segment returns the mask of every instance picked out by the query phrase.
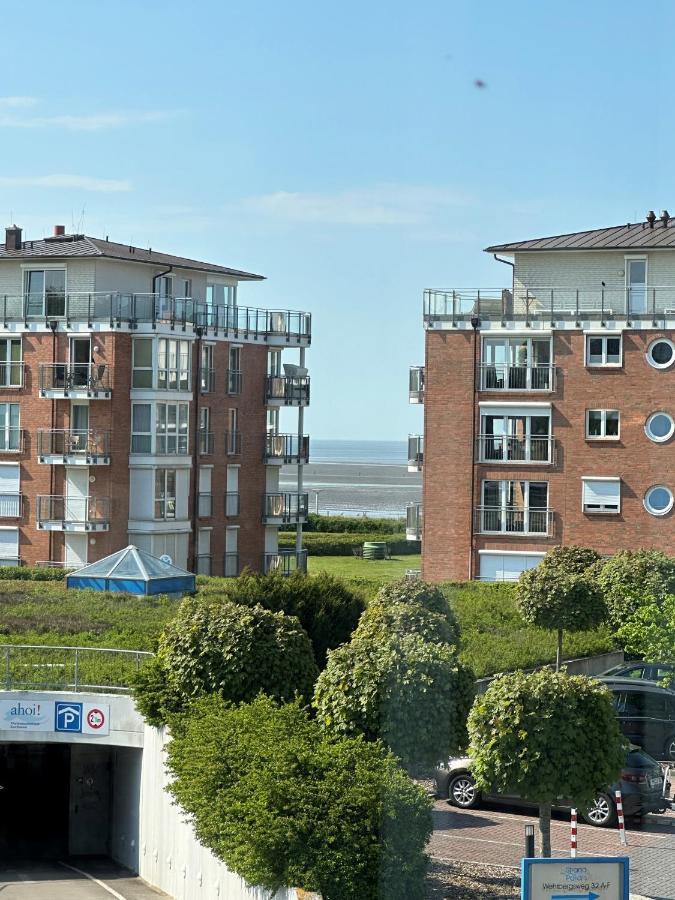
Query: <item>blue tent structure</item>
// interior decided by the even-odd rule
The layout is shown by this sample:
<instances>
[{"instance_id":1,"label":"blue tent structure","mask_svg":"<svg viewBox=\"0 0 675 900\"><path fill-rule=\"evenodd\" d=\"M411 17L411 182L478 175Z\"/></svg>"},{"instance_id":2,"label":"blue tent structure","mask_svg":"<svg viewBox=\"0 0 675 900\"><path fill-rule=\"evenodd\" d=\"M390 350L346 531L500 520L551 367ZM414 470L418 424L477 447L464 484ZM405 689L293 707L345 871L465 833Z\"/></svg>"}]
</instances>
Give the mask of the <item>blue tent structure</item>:
<instances>
[{"instance_id":1,"label":"blue tent structure","mask_svg":"<svg viewBox=\"0 0 675 900\"><path fill-rule=\"evenodd\" d=\"M125 548L67 575L66 580L66 587L122 592L143 595L168 594L181 595L195 590L196 576L176 566L169 562L158 558L130 544Z\"/></svg>"}]
</instances>

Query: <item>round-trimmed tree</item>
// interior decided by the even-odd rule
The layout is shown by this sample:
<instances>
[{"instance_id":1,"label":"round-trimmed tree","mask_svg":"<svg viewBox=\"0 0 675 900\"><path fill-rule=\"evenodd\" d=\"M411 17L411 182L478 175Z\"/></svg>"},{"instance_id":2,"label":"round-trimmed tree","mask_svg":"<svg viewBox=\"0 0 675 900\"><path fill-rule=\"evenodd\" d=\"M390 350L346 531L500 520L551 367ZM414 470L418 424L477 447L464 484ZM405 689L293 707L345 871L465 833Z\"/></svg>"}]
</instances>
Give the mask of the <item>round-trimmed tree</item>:
<instances>
[{"instance_id":1,"label":"round-trimmed tree","mask_svg":"<svg viewBox=\"0 0 675 900\"><path fill-rule=\"evenodd\" d=\"M593 679L545 669L531 674L520 671L495 678L483 695L476 697L468 722L473 774L480 789L515 794L538 805L542 855L550 856L550 818L552 805L563 796L581 808L589 807L597 793L603 791L616 780L624 763L626 743L620 732L610 692L602 683Z\"/></svg>"},{"instance_id":2,"label":"round-trimmed tree","mask_svg":"<svg viewBox=\"0 0 675 900\"><path fill-rule=\"evenodd\" d=\"M638 549L620 551L596 567L598 584L605 596L608 609L610 623L617 629L625 625L642 605L661 604L665 597L675 593L675 559L657 550Z\"/></svg>"},{"instance_id":3,"label":"round-trimmed tree","mask_svg":"<svg viewBox=\"0 0 675 900\"><path fill-rule=\"evenodd\" d=\"M457 644L459 639L459 624L446 596L439 586L419 580L400 579L385 585L379 590L371 605L378 604L386 607L393 604L413 604L445 618L454 635L450 642Z\"/></svg>"}]
</instances>

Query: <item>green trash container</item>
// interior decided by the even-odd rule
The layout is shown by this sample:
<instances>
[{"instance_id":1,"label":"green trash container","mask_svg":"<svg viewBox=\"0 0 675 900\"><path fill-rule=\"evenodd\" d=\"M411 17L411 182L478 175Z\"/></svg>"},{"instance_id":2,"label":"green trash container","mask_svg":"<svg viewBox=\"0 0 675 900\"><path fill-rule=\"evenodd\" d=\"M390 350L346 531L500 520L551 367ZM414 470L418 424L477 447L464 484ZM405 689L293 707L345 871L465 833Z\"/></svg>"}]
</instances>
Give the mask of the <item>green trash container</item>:
<instances>
[{"instance_id":1,"label":"green trash container","mask_svg":"<svg viewBox=\"0 0 675 900\"><path fill-rule=\"evenodd\" d=\"M385 559L387 547L386 542L374 542L364 542L363 547L363 559Z\"/></svg>"}]
</instances>

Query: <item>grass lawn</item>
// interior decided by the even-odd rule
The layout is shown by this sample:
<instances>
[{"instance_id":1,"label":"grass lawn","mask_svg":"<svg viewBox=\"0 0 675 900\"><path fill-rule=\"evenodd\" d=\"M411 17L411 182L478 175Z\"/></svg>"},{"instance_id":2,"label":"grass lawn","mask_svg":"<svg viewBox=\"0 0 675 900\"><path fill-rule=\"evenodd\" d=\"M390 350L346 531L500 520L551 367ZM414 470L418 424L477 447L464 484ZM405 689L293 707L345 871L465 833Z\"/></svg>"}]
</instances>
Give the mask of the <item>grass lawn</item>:
<instances>
[{"instance_id":1,"label":"grass lawn","mask_svg":"<svg viewBox=\"0 0 675 900\"><path fill-rule=\"evenodd\" d=\"M360 588L370 599L383 583L399 579L404 576L407 569L419 569L421 564L421 555L405 555L386 560L366 560L351 556L312 556L308 557L309 574L316 574L320 572L326 572L334 576L342 578L355 587Z\"/></svg>"}]
</instances>

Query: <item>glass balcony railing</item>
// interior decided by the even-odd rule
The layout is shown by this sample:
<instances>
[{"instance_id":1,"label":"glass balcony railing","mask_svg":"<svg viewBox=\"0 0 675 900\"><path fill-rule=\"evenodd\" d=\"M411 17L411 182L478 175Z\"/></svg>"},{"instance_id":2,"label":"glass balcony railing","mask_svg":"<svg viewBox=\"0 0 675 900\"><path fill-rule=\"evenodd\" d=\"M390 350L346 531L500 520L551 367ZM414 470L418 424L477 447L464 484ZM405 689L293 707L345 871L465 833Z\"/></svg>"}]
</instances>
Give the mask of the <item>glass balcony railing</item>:
<instances>
[{"instance_id":1,"label":"glass balcony railing","mask_svg":"<svg viewBox=\"0 0 675 900\"><path fill-rule=\"evenodd\" d=\"M412 404L420 404L424 402L424 393L425 371L424 366L412 366L409 371L409 402Z\"/></svg>"},{"instance_id":2,"label":"glass balcony railing","mask_svg":"<svg viewBox=\"0 0 675 900\"><path fill-rule=\"evenodd\" d=\"M307 572L307 551L303 550L299 552L290 550L286 551L280 551L274 554L264 554L264 574L274 574L289 575L296 571Z\"/></svg>"},{"instance_id":3,"label":"glass balcony railing","mask_svg":"<svg viewBox=\"0 0 675 900\"><path fill-rule=\"evenodd\" d=\"M64 363L39 364L39 391L41 397L63 398L76 397L99 399L109 399L111 395L112 369L108 364Z\"/></svg>"},{"instance_id":4,"label":"glass balcony railing","mask_svg":"<svg viewBox=\"0 0 675 900\"><path fill-rule=\"evenodd\" d=\"M110 523L110 498L80 497L70 497L62 495L37 495L37 501L36 520L39 528L55 530L77 530L81 531L96 530L107 530Z\"/></svg>"},{"instance_id":5,"label":"glass balcony railing","mask_svg":"<svg viewBox=\"0 0 675 900\"><path fill-rule=\"evenodd\" d=\"M102 464L108 464L110 460L110 432L97 430L57 429L39 429L37 433L37 448L38 460L43 463L47 461L51 464L61 462L65 463Z\"/></svg>"},{"instance_id":6,"label":"glass balcony railing","mask_svg":"<svg viewBox=\"0 0 675 900\"><path fill-rule=\"evenodd\" d=\"M412 472L421 471L423 467L423 446L424 440L422 435L408 435L408 470Z\"/></svg>"},{"instance_id":7,"label":"glass balcony railing","mask_svg":"<svg viewBox=\"0 0 675 900\"><path fill-rule=\"evenodd\" d=\"M308 494L280 493L265 494L263 510L263 524L276 524L301 523L307 521L308 509Z\"/></svg>"},{"instance_id":8,"label":"glass balcony railing","mask_svg":"<svg viewBox=\"0 0 675 900\"><path fill-rule=\"evenodd\" d=\"M305 435L300 438L297 434L267 433L265 440L264 462L268 464L272 463L293 464L307 463L309 457L309 436Z\"/></svg>"},{"instance_id":9,"label":"glass balcony railing","mask_svg":"<svg viewBox=\"0 0 675 900\"><path fill-rule=\"evenodd\" d=\"M406 508L406 536L407 540L416 541L420 541L422 537L422 505L419 503L411 503Z\"/></svg>"}]
</instances>

